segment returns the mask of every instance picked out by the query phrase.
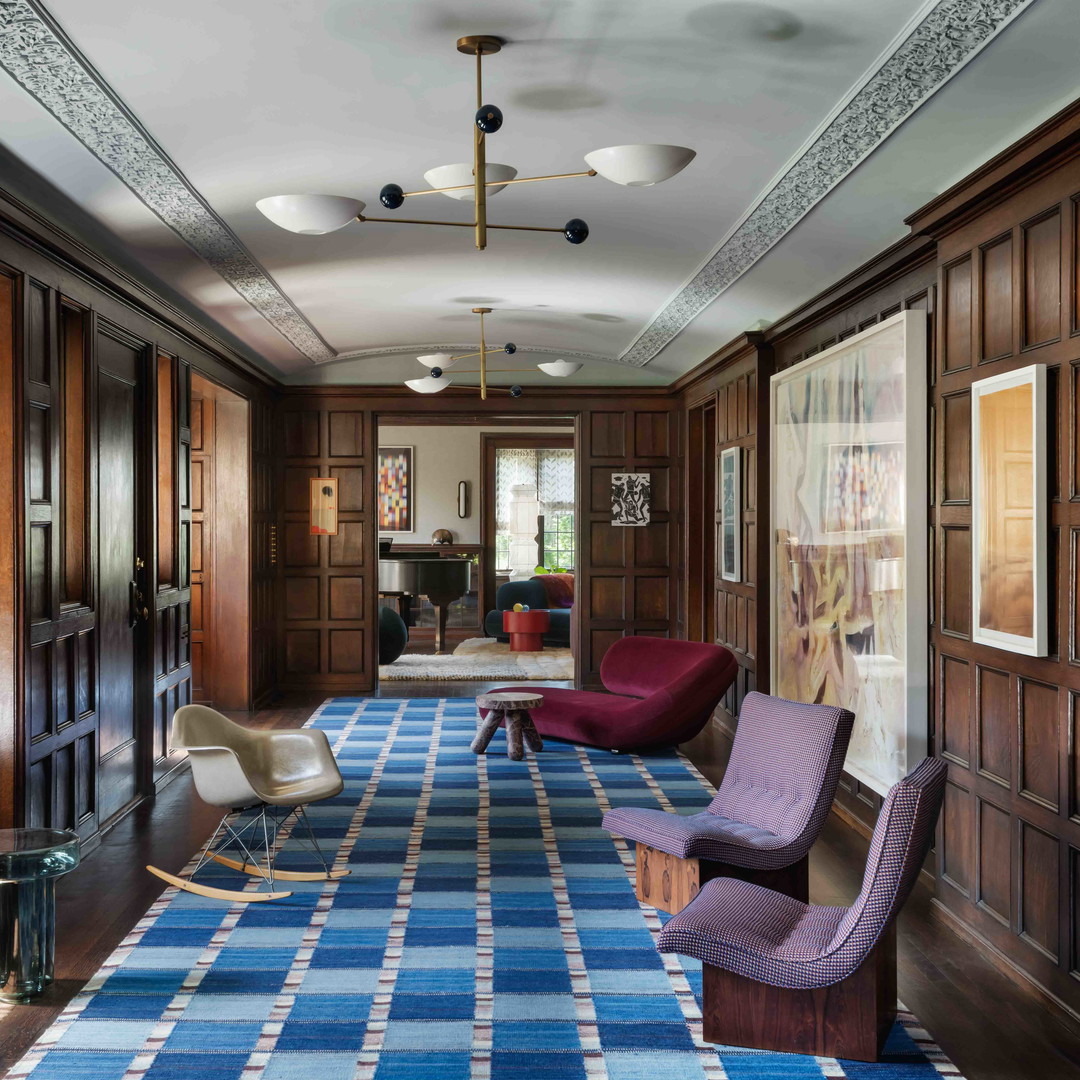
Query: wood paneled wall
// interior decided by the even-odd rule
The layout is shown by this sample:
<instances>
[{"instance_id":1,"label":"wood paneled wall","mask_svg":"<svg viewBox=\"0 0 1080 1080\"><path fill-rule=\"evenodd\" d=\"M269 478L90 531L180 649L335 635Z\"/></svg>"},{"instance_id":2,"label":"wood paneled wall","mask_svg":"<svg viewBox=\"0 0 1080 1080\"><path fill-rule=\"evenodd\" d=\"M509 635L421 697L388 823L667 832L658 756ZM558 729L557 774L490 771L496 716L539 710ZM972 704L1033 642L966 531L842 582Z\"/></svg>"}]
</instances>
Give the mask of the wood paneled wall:
<instances>
[{"instance_id":1,"label":"wood paneled wall","mask_svg":"<svg viewBox=\"0 0 1080 1080\"><path fill-rule=\"evenodd\" d=\"M277 559L280 586L278 610L280 683L285 689L367 690L374 686L375 671L371 643L377 632L377 605L373 602L378 553L373 515L375 436L370 404L361 396L331 393L324 394L286 394L280 405L278 429L282 441L279 480L284 495L277 526ZM339 483L339 530L337 536L313 535L310 531L309 480L316 477L336 477Z\"/></svg>"},{"instance_id":2,"label":"wood paneled wall","mask_svg":"<svg viewBox=\"0 0 1080 1080\"><path fill-rule=\"evenodd\" d=\"M180 316L55 228L0 195L0 386L9 386L14 423L0 439L19 459L13 494L16 561L6 572L0 556L0 576L18 598L14 669L13 729L0 744L0 822L77 828L86 840L173 775L183 759L168 752L168 731L174 709L189 700L189 390L192 365L246 397L268 402L272 388L189 331ZM8 656L0 636L0 679L7 675ZM12 613L0 592L0 620Z\"/></svg>"},{"instance_id":3,"label":"wood paneled wall","mask_svg":"<svg viewBox=\"0 0 1080 1080\"><path fill-rule=\"evenodd\" d=\"M941 310L933 391L934 479L932 642L937 751L949 761L949 781L939 834L940 870L939 903L1075 1011L1080 1012L1080 736L1080 644L1077 597L1080 586L1080 328L1080 155L1039 174L1033 169L1010 198L994 193L962 221L924 226L937 237ZM971 383L1033 363L1047 366L1048 411L1043 432L1048 448L1050 607L1048 656L1036 659L972 642Z\"/></svg>"},{"instance_id":4,"label":"wood paneled wall","mask_svg":"<svg viewBox=\"0 0 1080 1080\"><path fill-rule=\"evenodd\" d=\"M719 491L715 493L713 521L702 521L699 528L712 530L711 544L705 544L715 555L706 572L714 603L714 641L732 650L739 664L739 673L713 718L729 738L734 735L740 704L747 693L759 688L768 691L768 613L769 583L767 553L768 507L768 431L766 395L772 367L772 352L760 335L747 335L733 343L718 360L714 369L684 394L686 412L712 402L716 417L714 445L701 445L699 452L713 456L712 474L719 485L721 452L731 447L739 447L742 483L740 512L742 545L741 581L733 582L722 579L718 560L721 548ZM694 551L701 540L688 529L687 542L687 563L698 566Z\"/></svg>"},{"instance_id":5,"label":"wood paneled wall","mask_svg":"<svg viewBox=\"0 0 1080 1080\"><path fill-rule=\"evenodd\" d=\"M613 642L626 635L675 636L678 604L677 565L680 520L671 500L679 488L680 435L674 397L660 390L616 397L585 388L571 392L533 391L514 403L500 397L482 403L475 394L446 392L435 401L382 388L286 390L278 406L278 426L285 444L279 474L285 500L278 518L279 636L280 685L285 688L370 690L375 684L377 542L374 461L378 415L454 422L574 419L577 454L579 523L576 597L583 634L578 649L579 678L585 685L597 685L602 657ZM611 473L649 472L653 484L652 522L642 529L611 526ZM338 537L319 537L309 534L308 480L316 476L338 476L341 507Z\"/></svg>"}]
</instances>

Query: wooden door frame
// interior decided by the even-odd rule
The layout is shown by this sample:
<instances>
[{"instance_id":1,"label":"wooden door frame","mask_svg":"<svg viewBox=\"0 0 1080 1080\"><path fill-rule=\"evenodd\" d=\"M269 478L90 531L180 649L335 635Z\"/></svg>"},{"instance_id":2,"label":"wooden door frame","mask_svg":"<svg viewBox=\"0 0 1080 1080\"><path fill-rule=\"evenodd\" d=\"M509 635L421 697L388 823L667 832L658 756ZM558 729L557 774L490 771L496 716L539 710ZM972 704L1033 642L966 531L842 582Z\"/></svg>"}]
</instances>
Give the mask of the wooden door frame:
<instances>
[{"instance_id":1,"label":"wooden door frame","mask_svg":"<svg viewBox=\"0 0 1080 1080\"><path fill-rule=\"evenodd\" d=\"M717 401L714 393L687 409L686 454L687 505L686 510L686 636L688 640L714 642L717 636L715 622L715 596L716 510ZM713 634L708 634L710 604L712 609ZM710 413L712 420L712 440L708 438ZM712 513L708 512L711 497ZM710 463L712 480L709 485Z\"/></svg>"},{"instance_id":2,"label":"wooden door frame","mask_svg":"<svg viewBox=\"0 0 1080 1080\"><path fill-rule=\"evenodd\" d=\"M479 502L481 518L481 544L485 553L485 572L481 587L479 603L482 611L481 620L482 627L487 612L494 609L496 592L495 581L495 545L496 533L493 496L496 479L496 450L501 449L572 449L575 453L575 550L580 552L581 531L578 510L580 499L577 462L578 454L577 422L575 420L575 433L568 436L553 434L535 434L499 435L484 433L481 437L481 489ZM579 607L576 600L571 618L575 626Z\"/></svg>"}]
</instances>

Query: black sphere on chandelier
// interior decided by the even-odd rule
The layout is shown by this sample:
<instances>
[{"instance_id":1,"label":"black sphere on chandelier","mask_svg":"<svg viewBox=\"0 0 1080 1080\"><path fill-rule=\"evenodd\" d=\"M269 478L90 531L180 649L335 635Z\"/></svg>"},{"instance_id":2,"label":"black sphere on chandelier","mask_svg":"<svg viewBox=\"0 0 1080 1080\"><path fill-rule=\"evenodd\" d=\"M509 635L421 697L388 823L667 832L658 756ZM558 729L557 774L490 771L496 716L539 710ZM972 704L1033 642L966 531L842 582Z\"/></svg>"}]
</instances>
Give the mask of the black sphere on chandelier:
<instances>
[{"instance_id":1,"label":"black sphere on chandelier","mask_svg":"<svg viewBox=\"0 0 1080 1080\"><path fill-rule=\"evenodd\" d=\"M485 134L493 134L499 131L503 123L503 114L497 106L491 105L484 105L475 113L475 122L478 129Z\"/></svg>"},{"instance_id":2,"label":"black sphere on chandelier","mask_svg":"<svg viewBox=\"0 0 1080 1080\"><path fill-rule=\"evenodd\" d=\"M520 385L515 384L510 387L510 393L511 397L517 398L521 396L523 392Z\"/></svg>"},{"instance_id":3,"label":"black sphere on chandelier","mask_svg":"<svg viewBox=\"0 0 1080 1080\"><path fill-rule=\"evenodd\" d=\"M443 373L443 369L439 367L433 367L430 371L431 377L436 378L441 377Z\"/></svg>"},{"instance_id":4,"label":"black sphere on chandelier","mask_svg":"<svg viewBox=\"0 0 1080 1080\"><path fill-rule=\"evenodd\" d=\"M405 197L403 190L400 185L390 183L385 185L380 192L380 201L385 208L390 209L398 209L403 205Z\"/></svg>"},{"instance_id":5,"label":"black sphere on chandelier","mask_svg":"<svg viewBox=\"0 0 1080 1080\"><path fill-rule=\"evenodd\" d=\"M511 342L506 344L503 351L509 355L513 355L517 350L517 345Z\"/></svg>"},{"instance_id":6,"label":"black sphere on chandelier","mask_svg":"<svg viewBox=\"0 0 1080 1080\"><path fill-rule=\"evenodd\" d=\"M589 228L586 222L579 218L574 218L566 222L563 232L566 240L572 244L577 245L584 243L589 235Z\"/></svg>"}]
</instances>

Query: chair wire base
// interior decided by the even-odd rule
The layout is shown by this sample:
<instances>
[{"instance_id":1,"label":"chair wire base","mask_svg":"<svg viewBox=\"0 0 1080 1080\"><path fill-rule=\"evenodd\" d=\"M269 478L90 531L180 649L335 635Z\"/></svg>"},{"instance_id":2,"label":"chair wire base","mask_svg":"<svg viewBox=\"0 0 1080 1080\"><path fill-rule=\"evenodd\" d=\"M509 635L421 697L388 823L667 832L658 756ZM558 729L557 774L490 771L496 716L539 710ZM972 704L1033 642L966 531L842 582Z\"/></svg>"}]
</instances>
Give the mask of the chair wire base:
<instances>
[{"instance_id":1,"label":"chair wire base","mask_svg":"<svg viewBox=\"0 0 1080 1080\"><path fill-rule=\"evenodd\" d=\"M254 807L242 807L231 810L224 815L204 847L190 876L194 876L205 864L234 846L240 852L244 866L252 868L273 888L275 881L275 859L281 844L290 834L285 827L291 817L296 817L291 836L314 853L326 874L330 875L330 867L322 851L304 807L300 805L287 808L262 803ZM242 823L243 815L253 809L257 812ZM256 857L251 848L261 849L262 859ZM297 827L302 823L307 836L301 836ZM261 831L262 845L258 844L258 836ZM279 818L278 813L284 810L284 814Z\"/></svg>"}]
</instances>

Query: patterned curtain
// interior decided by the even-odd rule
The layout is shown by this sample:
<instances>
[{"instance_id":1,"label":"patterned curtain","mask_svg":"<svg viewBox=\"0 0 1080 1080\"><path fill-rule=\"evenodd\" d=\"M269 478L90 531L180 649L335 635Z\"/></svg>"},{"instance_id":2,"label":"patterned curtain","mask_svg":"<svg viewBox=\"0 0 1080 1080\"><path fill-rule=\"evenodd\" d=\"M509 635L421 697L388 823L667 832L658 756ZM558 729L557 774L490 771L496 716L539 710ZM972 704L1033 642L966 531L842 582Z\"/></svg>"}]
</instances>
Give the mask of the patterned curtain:
<instances>
[{"instance_id":1,"label":"patterned curtain","mask_svg":"<svg viewBox=\"0 0 1080 1080\"><path fill-rule=\"evenodd\" d=\"M540 513L545 515L574 509L575 484L574 451L570 449L497 449L496 454L496 530L501 531L509 530L512 487L521 484L535 485L540 506Z\"/></svg>"}]
</instances>

